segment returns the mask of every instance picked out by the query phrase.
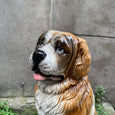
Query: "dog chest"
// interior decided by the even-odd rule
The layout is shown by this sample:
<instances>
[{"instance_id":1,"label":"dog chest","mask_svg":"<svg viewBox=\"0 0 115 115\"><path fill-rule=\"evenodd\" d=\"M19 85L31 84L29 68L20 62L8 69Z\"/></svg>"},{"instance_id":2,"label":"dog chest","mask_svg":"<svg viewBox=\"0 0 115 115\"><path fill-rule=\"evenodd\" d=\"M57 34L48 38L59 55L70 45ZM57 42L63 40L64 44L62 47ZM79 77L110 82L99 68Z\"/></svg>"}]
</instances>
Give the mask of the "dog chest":
<instances>
[{"instance_id":1,"label":"dog chest","mask_svg":"<svg viewBox=\"0 0 115 115\"><path fill-rule=\"evenodd\" d=\"M47 94L44 93L38 89L36 92L35 96L36 102L36 108L38 112L38 115L59 115L57 114L62 115L63 115L63 109L61 103L59 103L60 99L59 96L53 95L55 94L49 94L51 95Z\"/></svg>"}]
</instances>

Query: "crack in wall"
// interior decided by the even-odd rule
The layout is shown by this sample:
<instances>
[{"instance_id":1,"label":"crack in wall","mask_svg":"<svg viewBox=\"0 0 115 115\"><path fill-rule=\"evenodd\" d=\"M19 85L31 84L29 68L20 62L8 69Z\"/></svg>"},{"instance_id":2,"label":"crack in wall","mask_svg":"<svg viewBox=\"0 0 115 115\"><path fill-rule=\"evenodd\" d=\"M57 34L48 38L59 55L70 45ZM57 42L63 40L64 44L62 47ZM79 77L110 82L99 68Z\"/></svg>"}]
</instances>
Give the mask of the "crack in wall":
<instances>
[{"instance_id":1,"label":"crack in wall","mask_svg":"<svg viewBox=\"0 0 115 115\"><path fill-rule=\"evenodd\" d=\"M54 28L53 27L53 10L54 4L54 0L51 0L51 4L50 15L50 29Z\"/></svg>"},{"instance_id":2,"label":"crack in wall","mask_svg":"<svg viewBox=\"0 0 115 115\"><path fill-rule=\"evenodd\" d=\"M115 39L115 37L111 36L107 36L97 35L90 35L84 34L80 34L72 33L77 36L82 36L93 37L97 37L104 38Z\"/></svg>"}]
</instances>

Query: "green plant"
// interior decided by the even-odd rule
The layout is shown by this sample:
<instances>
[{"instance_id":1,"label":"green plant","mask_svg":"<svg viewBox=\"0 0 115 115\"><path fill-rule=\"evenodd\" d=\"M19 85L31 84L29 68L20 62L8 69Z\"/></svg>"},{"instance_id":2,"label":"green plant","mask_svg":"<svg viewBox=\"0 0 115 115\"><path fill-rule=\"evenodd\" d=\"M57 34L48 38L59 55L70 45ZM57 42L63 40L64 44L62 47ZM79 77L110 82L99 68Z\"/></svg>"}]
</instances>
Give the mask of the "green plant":
<instances>
[{"instance_id":1,"label":"green plant","mask_svg":"<svg viewBox=\"0 0 115 115\"><path fill-rule=\"evenodd\" d=\"M100 87L98 87L95 93L95 104L96 110L98 115L108 115L108 114L104 109L102 105L103 100L105 96L106 92L105 87L104 89L101 85Z\"/></svg>"},{"instance_id":2,"label":"green plant","mask_svg":"<svg viewBox=\"0 0 115 115\"><path fill-rule=\"evenodd\" d=\"M8 101L2 101L0 104L0 115L19 115L15 113L14 114L12 110L8 105Z\"/></svg>"}]
</instances>

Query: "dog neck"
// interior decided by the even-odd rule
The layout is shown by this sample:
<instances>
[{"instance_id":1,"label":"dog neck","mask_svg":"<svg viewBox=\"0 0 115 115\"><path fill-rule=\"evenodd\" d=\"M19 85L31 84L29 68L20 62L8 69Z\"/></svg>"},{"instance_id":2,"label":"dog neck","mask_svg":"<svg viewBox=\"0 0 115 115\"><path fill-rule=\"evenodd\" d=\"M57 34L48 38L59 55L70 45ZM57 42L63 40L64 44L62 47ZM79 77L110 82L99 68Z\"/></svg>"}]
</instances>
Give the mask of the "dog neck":
<instances>
[{"instance_id":1,"label":"dog neck","mask_svg":"<svg viewBox=\"0 0 115 115\"><path fill-rule=\"evenodd\" d=\"M64 110L66 115L67 114L70 115L71 113L71 111L74 112L76 111L82 115L83 110L82 109L87 105L82 105L86 101L87 101L86 98L93 98L93 93L89 81L88 83L88 78L89 77L85 76L81 79L76 81L68 78L63 81L58 83L54 82L46 81L42 81L38 82L38 90L37 90L35 95L37 103L36 102L36 107L38 108L42 108L42 113L46 114L47 112L47 110L53 113L59 114L60 111L61 113L60 115L64 114ZM88 114L90 111L90 106L87 110ZM89 103L91 107L92 101L91 99ZM81 104L79 106L79 101ZM45 102L45 106L44 104ZM69 111L70 113L68 113ZM92 113L91 115L93 115ZM38 103L40 104L37 104ZM46 107L48 108L45 108ZM39 111L40 113L40 110Z\"/></svg>"},{"instance_id":2,"label":"dog neck","mask_svg":"<svg viewBox=\"0 0 115 115\"><path fill-rule=\"evenodd\" d=\"M76 87L76 91L77 90L81 87L86 86L88 82L88 77L86 76L82 77L81 79L77 80L78 81L68 78L60 82L45 80L47 81L42 81L38 82L38 86L41 91L47 94L59 94L63 93L68 90Z\"/></svg>"}]
</instances>

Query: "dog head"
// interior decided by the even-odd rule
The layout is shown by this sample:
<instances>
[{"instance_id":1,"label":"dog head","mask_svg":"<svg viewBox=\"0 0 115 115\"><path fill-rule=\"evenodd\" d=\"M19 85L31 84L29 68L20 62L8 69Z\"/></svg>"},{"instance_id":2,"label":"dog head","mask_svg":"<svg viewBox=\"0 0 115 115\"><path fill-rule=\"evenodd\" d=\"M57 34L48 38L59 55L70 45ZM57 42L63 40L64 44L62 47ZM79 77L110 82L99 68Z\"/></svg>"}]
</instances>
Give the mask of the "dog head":
<instances>
[{"instance_id":1,"label":"dog head","mask_svg":"<svg viewBox=\"0 0 115 115\"><path fill-rule=\"evenodd\" d=\"M37 80L45 80L47 79L59 81L64 79L67 77L71 76L72 79L78 79L88 74L90 65L91 59L90 53L86 42L84 39L77 37L74 35L70 33L57 31L49 30L41 35L38 40L35 50L30 57L30 60L32 64L32 70L35 72L34 77Z\"/></svg>"}]
</instances>

